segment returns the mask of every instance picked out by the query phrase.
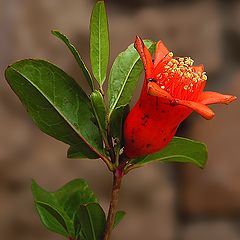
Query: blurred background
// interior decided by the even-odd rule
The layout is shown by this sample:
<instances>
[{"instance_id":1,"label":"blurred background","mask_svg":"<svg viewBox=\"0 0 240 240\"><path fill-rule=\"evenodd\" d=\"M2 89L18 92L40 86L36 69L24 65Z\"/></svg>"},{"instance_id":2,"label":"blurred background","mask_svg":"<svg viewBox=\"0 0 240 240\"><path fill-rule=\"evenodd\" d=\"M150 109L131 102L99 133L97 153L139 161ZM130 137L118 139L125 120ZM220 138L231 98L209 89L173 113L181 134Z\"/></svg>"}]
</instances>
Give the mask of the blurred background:
<instances>
[{"instance_id":1,"label":"blurred background","mask_svg":"<svg viewBox=\"0 0 240 240\"><path fill-rule=\"evenodd\" d=\"M50 34L50 29L57 29L68 35L78 49L89 66L89 37L88 28L91 11L94 1L88 0L0 0L0 69L1 73L0 94L0 238L11 240L62 240L59 236L44 229L39 221L34 206L30 190L31 178L35 180L46 189L52 192L72 179L80 177L85 178L98 195L101 202L106 210L111 186L111 175L99 160L85 161L71 160L66 158L66 145L44 134L34 126L21 104L4 79L4 70L8 64L24 58L44 58L58 65L80 82L85 83L74 60L64 45ZM128 212L124 220L114 232L113 240L129 239L192 240L240 240L240 159L239 155L240 133L240 123L239 101L227 106L212 106L217 116L211 121L207 121L194 114L180 127L179 134L207 143L209 150L209 159L205 169L201 170L189 165L156 163L130 173L124 180L119 208ZM240 96L240 1L195 0L112 0L106 1L109 17L111 44L111 61L133 41L136 35L155 40L161 39L177 55L190 56L196 60L196 64L204 63L208 76L208 89Z\"/></svg>"}]
</instances>

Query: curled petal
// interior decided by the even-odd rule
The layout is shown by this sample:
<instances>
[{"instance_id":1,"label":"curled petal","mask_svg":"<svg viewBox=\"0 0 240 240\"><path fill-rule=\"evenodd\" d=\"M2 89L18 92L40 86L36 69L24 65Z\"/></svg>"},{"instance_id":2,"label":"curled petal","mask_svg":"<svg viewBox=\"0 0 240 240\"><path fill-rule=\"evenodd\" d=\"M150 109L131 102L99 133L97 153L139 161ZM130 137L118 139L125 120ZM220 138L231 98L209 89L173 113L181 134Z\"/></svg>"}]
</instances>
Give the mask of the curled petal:
<instances>
[{"instance_id":1,"label":"curled petal","mask_svg":"<svg viewBox=\"0 0 240 240\"><path fill-rule=\"evenodd\" d=\"M156 67L159 62L169 53L169 51L165 45L164 45L162 41L158 41L156 45L155 57L154 62L154 67Z\"/></svg>"},{"instance_id":2,"label":"curled petal","mask_svg":"<svg viewBox=\"0 0 240 240\"><path fill-rule=\"evenodd\" d=\"M214 117L214 112L208 107L202 103L190 101L185 100L175 99L166 91L160 88L157 84L153 82L149 82L148 85L148 94L154 96L155 96L168 100L170 105L182 105L192 109L206 119L210 120L211 119Z\"/></svg>"},{"instance_id":3,"label":"curled petal","mask_svg":"<svg viewBox=\"0 0 240 240\"><path fill-rule=\"evenodd\" d=\"M139 36L136 36L136 39L134 45L140 56L142 60L144 66L146 77L146 78L150 78L153 76L151 76L153 69L152 57L149 51L144 44L142 40Z\"/></svg>"},{"instance_id":4,"label":"curled petal","mask_svg":"<svg viewBox=\"0 0 240 240\"><path fill-rule=\"evenodd\" d=\"M149 95L154 96L160 97L161 98L166 99L170 101L173 101L173 97L166 91L160 88L158 84L157 86L157 84L153 82L149 82L148 85L148 90L147 90Z\"/></svg>"},{"instance_id":5,"label":"curled petal","mask_svg":"<svg viewBox=\"0 0 240 240\"><path fill-rule=\"evenodd\" d=\"M215 114L214 113L210 108L203 104L198 102L189 101L185 100L175 100L175 102L173 102L177 105L182 105L192 109L193 110L199 114L206 119L209 120L213 118Z\"/></svg>"},{"instance_id":6,"label":"curled petal","mask_svg":"<svg viewBox=\"0 0 240 240\"><path fill-rule=\"evenodd\" d=\"M203 73L204 70L204 66L201 64L197 66L193 66L190 68L192 68L194 72L199 73L197 72Z\"/></svg>"},{"instance_id":7,"label":"curled petal","mask_svg":"<svg viewBox=\"0 0 240 240\"><path fill-rule=\"evenodd\" d=\"M199 98L199 102L201 102L203 104L215 104L217 103L228 104L235 100L236 100L237 97L236 96L228 95L224 95L216 92L206 91L204 92L202 92Z\"/></svg>"}]
</instances>

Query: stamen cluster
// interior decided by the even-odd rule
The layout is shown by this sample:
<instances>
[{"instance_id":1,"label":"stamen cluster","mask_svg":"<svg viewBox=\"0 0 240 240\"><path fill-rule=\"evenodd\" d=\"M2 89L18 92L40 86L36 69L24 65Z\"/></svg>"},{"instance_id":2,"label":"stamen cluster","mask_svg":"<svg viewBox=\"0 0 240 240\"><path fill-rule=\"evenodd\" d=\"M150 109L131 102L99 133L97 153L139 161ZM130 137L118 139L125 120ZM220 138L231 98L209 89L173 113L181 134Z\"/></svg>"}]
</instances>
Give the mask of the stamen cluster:
<instances>
[{"instance_id":1,"label":"stamen cluster","mask_svg":"<svg viewBox=\"0 0 240 240\"><path fill-rule=\"evenodd\" d=\"M196 99L198 94L202 91L205 85L205 81L207 80L206 72L199 71L198 68L192 66L194 62L190 57L173 57L173 53L169 51L167 58L171 60L165 61L162 65L159 70L160 70L156 77L157 82L161 88L170 93L174 97L181 99L186 99L190 100Z\"/></svg>"}]
</instances>

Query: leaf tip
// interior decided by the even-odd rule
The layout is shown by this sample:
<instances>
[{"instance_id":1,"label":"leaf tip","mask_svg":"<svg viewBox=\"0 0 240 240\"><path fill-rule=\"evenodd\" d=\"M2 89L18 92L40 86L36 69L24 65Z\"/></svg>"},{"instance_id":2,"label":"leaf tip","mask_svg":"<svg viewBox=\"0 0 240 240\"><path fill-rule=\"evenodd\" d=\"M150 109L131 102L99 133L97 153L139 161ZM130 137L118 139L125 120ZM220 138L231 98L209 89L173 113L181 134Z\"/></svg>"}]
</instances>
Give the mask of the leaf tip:
<instances>
[{"instance_id":1,"label":"leaf tip","mask_svg":"<svg viewBox=\"0 0 240 240\"><path fill-rule=\"evenodd\" d=\"M58 38L60 38L60 36L65 37L67 37L58 30L53 30L55 29L51 30L51 34Z\"/></svg>"}]
</instances>

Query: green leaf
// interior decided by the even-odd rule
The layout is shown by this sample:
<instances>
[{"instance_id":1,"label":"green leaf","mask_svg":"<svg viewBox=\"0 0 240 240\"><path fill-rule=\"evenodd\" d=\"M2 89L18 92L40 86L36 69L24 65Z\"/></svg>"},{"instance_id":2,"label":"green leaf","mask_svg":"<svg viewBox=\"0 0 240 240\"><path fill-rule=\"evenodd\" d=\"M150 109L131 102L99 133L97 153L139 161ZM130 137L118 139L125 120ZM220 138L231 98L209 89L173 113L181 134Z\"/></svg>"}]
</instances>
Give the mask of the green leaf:
<instances>
[{"instance_id":1,"label":"green leaf","mask_svg":"<svg viewBox=\"0 0 240 240\"><path fill-rule=\"evenodd\" d=\"M102 95L99 91L95 90L90 96L90 97L95 115L96 118L98 123L99 129L102 135L103 139L105 139L105 142L107 142L107 136L106 132L107 126L107 120L106 115L107 117L106 110L104 100Z\"/></svg>"},{"instance_id":2,"label":"green leaf","mask_svg":"<svg viewBox=\"0 0 240 240\"><path fill-rule=\"evenodd\" d=\"M75 147L70 146L67 152L67 157L73 159L83 159L87 157L79 151L80 150L73 148Z\"/></svg>"},{"instance_id":3,"label":"green leaf","mask_svg":"<svg viewBox=\"0 0 240 240\"><path fill-rule=\"evenodd\" d=\"M54 65L43 60L22 60L10 66L6 69L5 75L8 82L13 90L18 96L36 124L42 131L55 138L68 144L81 152L87 157L91 158L93 154L99 156L102 151L102 140L97 127L93 121L95 118L92 109L91 103L89 98L74 80L63 71Z\"/></svg>"},{"instance_id":4,"label":"green leaf","mask_svg":"<svg viewBox=\"0 0 240 240\"><path fill-rule=\"evenodd\" d=\"M98 203L96 197L92 191L89 187L86 181L82 179L77 179L70 182L57 191L55 192L48 192L43 189L34 181L32 183L32 192L36 206L37 210L41 220L45 227L52 231L60 234L66 237L74 237L78 234L79 230L75 228L79 227L75 225L75 220L76 212L78 212L80 204Z\"/></svg>"},{"instance_id":5,"label":"green leaf","mask_svg":"<svg viewBox=\"0 0 240 240\"><path fill-rule=\"evenodd\" d=\"M79 210L80 212L79 217L80 215L80 220L81 230L86 238L86 240L102 240L103 238L104 230L106 223L106 219L105 214L103 210L99 204L93 203L92 203L85 205L81 205Z\"/></svg>"},{"instance_id":6,"label":"green leaf","mask_svg":"<svg viewBox=\"0 0 240 240\"><path fill-rule=\"evenodd\" d=\"M99 128L100 131L102 135L106 142L107 139L106 132L107 125L106 116L106 111L104 101L102 95L99 91L95 90L90 96L94 112ZM69 158L82 159L87 157L80 151L79 152L79 148L74 148L72 145L68 150L67 156ZM95 159L99 157L97 155L93 153L89 153L88 158L93 159Z\"/></svg>"},{"instance_id":7,"label":"green leaf","mask_svg":"<svg viewBox=\"0 0 240 240\"><path fill-rule=\"evenodd\" d=\"M188 139L180 137L174 137L172 140L165 148L158 152L153 154L148 155L144 157L138 158L131 161L130 164L134 164L134 167L139 167L151 162L156 161L171 162L175 162L192 163L196 165L201 168L203 168L204 167L208 157L206 145L202 143Z\"/></svg>"},{"instance_id":8,"label":"green leaf","mask_svg":"<svg viewBox=\"0 0 240 240\"><path fill-rule=\"evenodd\" d=\"M99 83L101 88L106 78L106 75L109 58L109 42L108 23L106 11L104 1L97 1L93 9L90 22L90 57L93 74L96 79Z\"/></svg>"},{"instance_id":9,"label":"green leaf","mask_svg":"<svg viewBox=\"0 0 240 240\"><path fill-rule=\"evenodd\" d=\"M59 39L62 40L71 52L72 53L80 68L92 91L94 90L94 86L93 81L88 69L87 68L79 53L74 46L69 40L66 35L58 31L52 30L51 33Z\"/></svg>"},{"instance_id":10,"label":"green leaf","mask_svg":"<svg viewBox=\"0 0 240 240\"><path fill-rule=\"evenodd\" d=\"M74 146L70 146L67 152L67 157L71 159L87 159L85 158L92 159L96 159L100 157L95 153L92 151L86 148L85 147L83 144L82 148L83 146L82 150L78 150L81 149L81 145L79 143L76 147ZM88 152L86 155L86 151ZM85 154L82 153L85 152Z\"/></svg>"},{"instance_id":11,"label":"green leaf","mask_svg":"<svg viewBox=\"0 0 240 240\"><path fill-rule=\"evenodd\" d=\"M118 211L116 214L114 221L113 229L114 228L121 222L121 221L126 214L126 212L122 211Z\"/></svg>"},{"instance_id":12,"label":"green leaf","mask_svg":"<svg viewBox=\"0 0 240 240\"><path fill-rule=\"evenodd\" d=\"M40 202L36 204L36 208L39 214L42 224L49 230L64 236L67 237L69 236L68 230L66 224L64 220L64 217L59 214L55 209L46 204Z\"/></svg>"},{"instance_id":13,"label":"green leaf","mask_svg":"<svg viewBox=\"0 0 240 240\"><path fill-rule=\"evenodd\" d=\"M71 159L83 159L87 158L84 154L76 148L75 148L72 146L70 146L67 152L67 157ZM98 157L98 156L93 154L93 157L92 158L88 157L88 158L93 159L99 158Z\"/></svg>"},{"instance_id":14,"label":"green leaf","mask_svg":"<svg viewBox=\"0 0 240 240\"><path fill-rule=\"evenodd\" d=\"M135 49L132 43L126 50L118 55L114 62L110 73L110 77L108 87L109 109L110 115L112 114L113 110L127 105L130 102L138 81L143 70L143 66L138 53ZM149 40L143 40L146 46L152 53L155 47L155 43Z\"/></svg>"}]
</instances>

